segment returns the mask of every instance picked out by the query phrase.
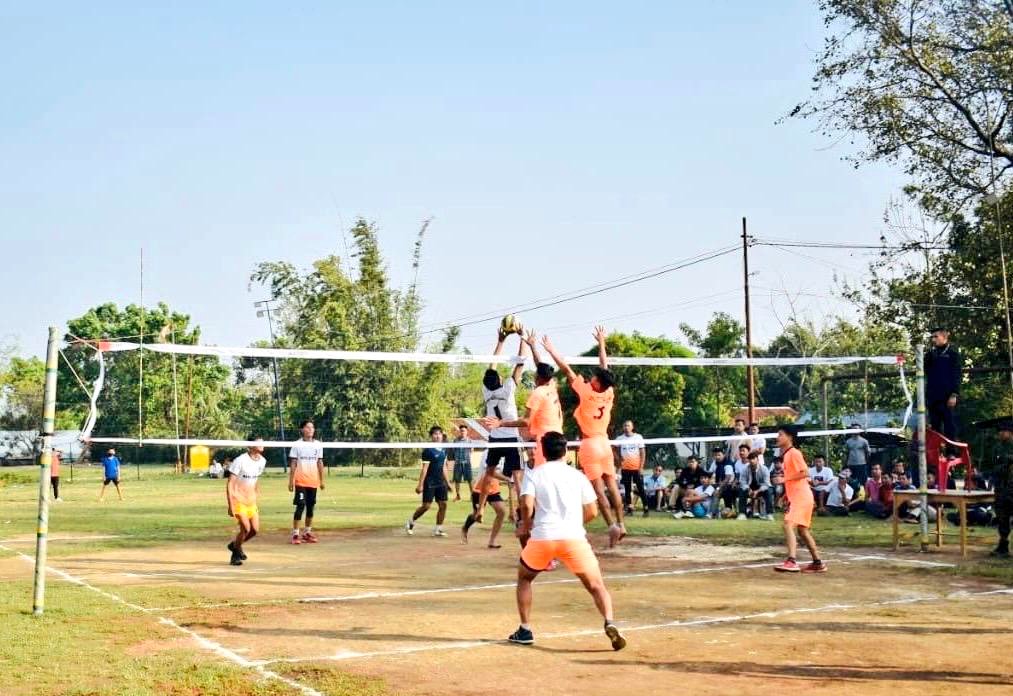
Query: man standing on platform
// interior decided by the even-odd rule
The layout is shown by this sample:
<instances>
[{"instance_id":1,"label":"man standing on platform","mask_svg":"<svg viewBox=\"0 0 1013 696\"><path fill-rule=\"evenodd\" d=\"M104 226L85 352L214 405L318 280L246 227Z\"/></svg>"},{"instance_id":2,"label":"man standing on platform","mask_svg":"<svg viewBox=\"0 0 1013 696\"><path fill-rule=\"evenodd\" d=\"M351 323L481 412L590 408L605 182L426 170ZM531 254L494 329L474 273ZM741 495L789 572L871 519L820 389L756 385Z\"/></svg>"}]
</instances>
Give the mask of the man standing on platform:
<instances>
[{"instance_id":1,"label":"man standing on platform","mask_svg":"<svg viewBox=\"0 0 1013 696\"><path fill-rule=\"evenodd\" d=\"M962 358L959 352L949 341L949 331L941 326L931 329L932 347L926 351L924 365L926 381L926 391L925 398L929 420L929 426L935 431L942 434L948 439L955 440L957 436L957 426L955 412L959 395L961 380Z\"/></svg>"}]
</instances>

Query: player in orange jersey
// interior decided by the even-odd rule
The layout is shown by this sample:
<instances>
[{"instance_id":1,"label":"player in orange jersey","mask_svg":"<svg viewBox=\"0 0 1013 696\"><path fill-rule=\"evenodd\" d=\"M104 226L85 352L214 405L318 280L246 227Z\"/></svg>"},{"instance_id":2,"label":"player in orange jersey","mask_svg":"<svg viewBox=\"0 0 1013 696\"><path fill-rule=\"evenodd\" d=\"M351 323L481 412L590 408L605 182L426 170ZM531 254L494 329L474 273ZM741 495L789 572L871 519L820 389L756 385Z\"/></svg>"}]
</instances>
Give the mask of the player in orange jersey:
<instances>
[{"instance_id":1,"label":"player in orange jersey","mask_svg":"<svg viewBox=\"0 0 1013 696\"><path fill-rule=\"evenodd\" d=\"M777 436L777 444L782 456L786 494L789 506L784 516L784 528L788 553L788 559L773 568L777 571L795 573L799 572L818 573L826 572L826 564L820 559L819 552L811 532L811 522L814 505L814 497L808 482L809 471L803 456L796 445L798 430L794 425L784 425L779 428ZM796 531L802 538L811 554L812 562L804 567L798 565L796 558L797 552Z\"/></svg>"},{"instance_id":2,"label":"player in orange jersey","mask_svg":"<svg viewBox=\"0 0 1013 696\"><path fill-rule=\"evenodd\" d=\"M605 327L597 326L593 335L598 345L599 364L589 380L573 370L563 357L557 353L548 337L543 337L543 345L561 371L565 373L572 389L579 396L579 403L573 414L581 431L581 443L578 453L578 462L595 490L603 517L609 527L609 547L615 546L626 534L623 515L623 507L616 478L613 453L609 440L608 431L614 399L614 378L608 368Z\"/></svg>"}]
</instances>

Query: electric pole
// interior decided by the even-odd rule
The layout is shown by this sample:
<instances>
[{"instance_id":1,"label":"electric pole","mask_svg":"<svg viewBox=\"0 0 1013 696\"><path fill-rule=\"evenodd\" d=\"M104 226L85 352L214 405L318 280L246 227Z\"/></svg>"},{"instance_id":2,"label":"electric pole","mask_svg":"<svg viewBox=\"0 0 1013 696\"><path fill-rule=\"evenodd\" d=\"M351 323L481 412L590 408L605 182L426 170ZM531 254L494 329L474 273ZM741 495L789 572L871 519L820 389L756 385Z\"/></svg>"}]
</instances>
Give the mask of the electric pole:
<instances>
[{"instance_id":1,"label":"electric pole","mask_svg":"<svg viewBox=\"0 0 1013 696\"><path fill-rule=\"evenodd\" d=\"M742 242L744 270L744 292L746 357L750 359L753 357L752 350L751 321L749 279L749 262L748 258L749 238L747 232L747 219L742 217ZM755 406L755 385L754 368L751 364L747 366L747 378L748 394L747 398L748 424L755 422L754 414Z\"/></svg>"}]
</instances>

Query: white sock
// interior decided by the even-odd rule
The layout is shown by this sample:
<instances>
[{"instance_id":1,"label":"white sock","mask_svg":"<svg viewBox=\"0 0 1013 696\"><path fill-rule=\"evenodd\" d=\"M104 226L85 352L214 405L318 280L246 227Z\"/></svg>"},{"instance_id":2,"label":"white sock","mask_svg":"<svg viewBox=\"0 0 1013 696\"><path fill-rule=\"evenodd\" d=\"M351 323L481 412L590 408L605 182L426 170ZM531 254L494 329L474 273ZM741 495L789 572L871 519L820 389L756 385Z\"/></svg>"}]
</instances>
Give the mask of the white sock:
<instances>
[{"instance_id":1,"label":"white sock","mask_svg":"<svg viewBox=\"0 0 1013 696\"><path fill-rule=\"evenodd\" d=\"M529 624L521 623L520 626L521 628L526 630L530 630L530 626Z\"/></svg>"},{"instance_id":2,"label":"white sock","mask_svg":"<svg viewBox=\"0 0 1013 696\"><path fill-rule=\"evenodd\" d=\"M299 536L299 530L297 529L293 529L292 532L292 536L294 537Z\"/></svg>"},{"instance_id":3,"label":"white sock","mask_svg":"<svg viewBox=\"0 0 1013 696\"><path fill-rule=\"evenodd\" d=\"M308 526L304 528L304 533L307 534L311 533L312 532L312 528L309 526Z\"/></svg>"}]
</instances>

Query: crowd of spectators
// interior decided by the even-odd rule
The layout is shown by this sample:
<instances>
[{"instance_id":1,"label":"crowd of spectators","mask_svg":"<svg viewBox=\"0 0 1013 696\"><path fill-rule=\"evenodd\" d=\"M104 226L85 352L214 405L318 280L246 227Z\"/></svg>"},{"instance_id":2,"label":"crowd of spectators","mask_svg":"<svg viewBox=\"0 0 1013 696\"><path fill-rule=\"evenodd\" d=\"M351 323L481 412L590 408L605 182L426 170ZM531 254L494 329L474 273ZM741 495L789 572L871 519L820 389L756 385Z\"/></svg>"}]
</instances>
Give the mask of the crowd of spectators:
<instances>
[{"instance_id":1,"label":"crowd of spectators","mask_svg":"<svg viewBox=\"0 0 1013 696\"><path fill-rule=\"evenodd\" d=\"M676 467L670 479L662 465L655 466L652 473L644 478L644 491L638 496L626 495L628 515L636 511L633 502L640 497L643 515L666 512L676 518L773 520L773 514L785 509L784 473L780 457L770 451L755 422L747 428L744 421L737 420L730 438L721 446L713 447L703 462L697 455L688 455L684 464ZM887 473L879 463L871 463L872 450L868 441L859 433L854 433L845 440L841 454L842 468L836 472L823 455L813 455L809 472L809 483L813 490L817 514L823 516L847 516L859 513L878 519L889 519L893 514L893 491L916 489L903 459L894 462ZM903 521L918 522L920 510L919 502L913 500L897 511ZM927 483L930 488L935 486L934 474L930 473ZM928 518L933 521L936 511L929 507Z\"/></svg>"}]
</instances>

